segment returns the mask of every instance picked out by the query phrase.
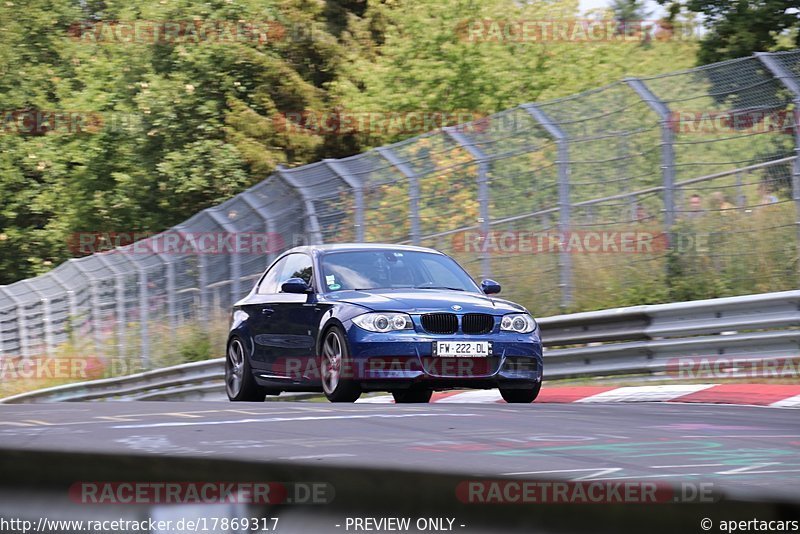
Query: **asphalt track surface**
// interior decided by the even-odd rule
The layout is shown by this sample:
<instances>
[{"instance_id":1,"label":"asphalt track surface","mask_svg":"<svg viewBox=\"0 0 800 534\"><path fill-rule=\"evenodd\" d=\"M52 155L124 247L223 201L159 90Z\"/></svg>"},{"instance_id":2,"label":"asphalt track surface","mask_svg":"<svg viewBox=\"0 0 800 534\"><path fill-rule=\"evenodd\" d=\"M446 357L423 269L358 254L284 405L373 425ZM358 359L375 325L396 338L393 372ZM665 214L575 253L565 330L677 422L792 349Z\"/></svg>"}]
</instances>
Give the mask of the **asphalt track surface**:
<instances>
[{"instance_id":1,"label":"asphalt track surface","mask_svg":"<svg viewBox=\"0 0 800 534\"><path fill-rule=\"evenodd\" d=\"M648 403L626 404L539 404L514 406L501 404L349 405L303 402L241 403L215 402L106 402L15 405L0 405L0 448L54 451L71 451L221 458L423 470L431 472L558 479L578 481L643 480L709 482L729 495L758 495L798 499L797 482L800 477L800 416L796 410L743 406Z\"/></svg>"}]
</instances>

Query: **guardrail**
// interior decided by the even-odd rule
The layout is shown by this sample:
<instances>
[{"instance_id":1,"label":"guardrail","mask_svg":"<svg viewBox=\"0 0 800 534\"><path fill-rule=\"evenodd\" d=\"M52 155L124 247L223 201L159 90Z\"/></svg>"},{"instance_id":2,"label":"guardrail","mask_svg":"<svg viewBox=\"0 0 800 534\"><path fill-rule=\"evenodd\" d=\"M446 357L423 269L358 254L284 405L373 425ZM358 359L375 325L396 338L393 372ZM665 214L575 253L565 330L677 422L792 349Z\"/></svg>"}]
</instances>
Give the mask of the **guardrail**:
<instances>
[{"instance_id":1,"label":"guardrail","mask_svg":"<svg viewBox=\"0 0 800 534\"><path fill-rule=\"evenodd\" d=\"M772 361L800 356L800 329L790 328L800 326L800 290L667 304L638 306L549 317L539 320L546 346L545 377L552 379L637 374L663 374L681 358L723 357L744 363Z\"/></svg>"},{"instance_id":2,"label":"guardrail","mask_svg":"<svg viewBox=\"0 0 800 534\"><path fill-rule=\"evenodd\" d=\"M549 380L641 374L671 379L665 374L681 358L724 357L744 365L800 357L800 329L791 327L800 327L800 291L781 292L657 305L638 306L539 318L545 349L545 377ZM0 403L111 400L185 400L201 398L210 393L224 393L224 357L126 376L58 386L0 399ZM284 394L270 399L295 399L318 394Z\"/></svg>"}]
</instances>

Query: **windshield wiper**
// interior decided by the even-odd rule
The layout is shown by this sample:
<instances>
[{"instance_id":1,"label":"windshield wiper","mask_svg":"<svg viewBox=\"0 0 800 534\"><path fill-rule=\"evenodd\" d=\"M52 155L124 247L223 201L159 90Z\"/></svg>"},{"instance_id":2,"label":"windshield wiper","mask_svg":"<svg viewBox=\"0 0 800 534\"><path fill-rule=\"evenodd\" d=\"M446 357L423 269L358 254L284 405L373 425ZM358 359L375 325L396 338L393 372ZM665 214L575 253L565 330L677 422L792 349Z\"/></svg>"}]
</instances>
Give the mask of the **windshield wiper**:
<instances>
[{"instance_id":1,"label":"windshield wiper","mask_svg":"<svg viewBox=\"0 0 800 534\"><path fill-rule=\"evenodd\" d=\"M353 288L352 291L364 291L383 290L406 289L410 289L413 287L411 286L396 286L394 287L384 287L362 288Z\"/></svg>"},{"instance_id":2,"label":"windshield wiper","mask_svg":"<svg viewBox=\"0 0 800 534\"><path fill-rule=\"evenodd\" d=\"M417 286L413 289L440 289L458 291L466 291L462 288L459 288L444 286L424 285L422 286Z\"/></svg>"}]
</instances>

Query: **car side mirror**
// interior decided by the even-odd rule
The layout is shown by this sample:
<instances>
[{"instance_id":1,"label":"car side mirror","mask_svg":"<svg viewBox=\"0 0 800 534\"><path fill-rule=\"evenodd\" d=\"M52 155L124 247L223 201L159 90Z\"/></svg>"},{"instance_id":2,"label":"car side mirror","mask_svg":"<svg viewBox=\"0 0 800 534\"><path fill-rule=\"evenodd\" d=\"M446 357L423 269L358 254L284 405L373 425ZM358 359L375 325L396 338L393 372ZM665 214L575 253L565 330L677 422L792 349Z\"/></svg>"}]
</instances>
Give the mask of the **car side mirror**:
<instances>
[{"instance_id":1,"label":"car side mirror","mask_svg":"<svg viewBox=\"0 0 800 534\"><path fill-rule=\"evenodd\" d=\"M311 292L311 289L307 283L303 279L299 278L290 278L284 282L281 286L281 291L285 293L302 294Z\"/></svg>"},{"instance_id":2,"label":"car side mirror","mask_svg":"<svg viewBox=\"0 0 800 534\"><path fill-rule=\"evenodd\" d=\"M500 293L501 287L499 283L493 280L489 279L484 279L481 283L481 288L484 293L488 295Z\"/></svg>"}]
</instances>

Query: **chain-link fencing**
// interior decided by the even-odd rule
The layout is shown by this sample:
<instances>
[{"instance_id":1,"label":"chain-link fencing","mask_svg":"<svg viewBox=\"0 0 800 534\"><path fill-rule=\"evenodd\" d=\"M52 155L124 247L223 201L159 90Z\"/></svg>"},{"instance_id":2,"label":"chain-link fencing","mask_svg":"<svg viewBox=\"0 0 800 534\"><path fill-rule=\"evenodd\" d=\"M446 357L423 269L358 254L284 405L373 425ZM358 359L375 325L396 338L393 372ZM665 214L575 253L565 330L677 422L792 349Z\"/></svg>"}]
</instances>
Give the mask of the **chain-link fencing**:
<instances>
[{"instance_id":1,"label":"chain-link fencing","mask_svg":"<svg viewBox=\"0 0 800 534\"><path fill-rule=\"evenodd\" d=\"M64 345L107 357L128 358L143 369L192 358L193 332L209 333L216 323L224 327L231 304L246 294L262 271L281 251L299 244L354 242L410 243L437 248L455 257L476 278L496 278L503 286L503 294L526 305L537 316L589 309L791 289L798 287L800 222L800 50L754 56L649 78L629 78L592 91L552 101L524 105L462 125L446 128L351 157L278 170L261 183L163 233L108 251L70 260L48 274L0 287L0 356L56 355Z\"/></svg>"}]
</instances>

